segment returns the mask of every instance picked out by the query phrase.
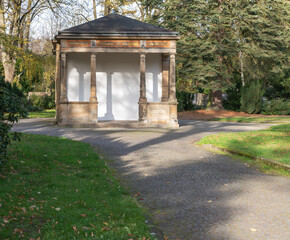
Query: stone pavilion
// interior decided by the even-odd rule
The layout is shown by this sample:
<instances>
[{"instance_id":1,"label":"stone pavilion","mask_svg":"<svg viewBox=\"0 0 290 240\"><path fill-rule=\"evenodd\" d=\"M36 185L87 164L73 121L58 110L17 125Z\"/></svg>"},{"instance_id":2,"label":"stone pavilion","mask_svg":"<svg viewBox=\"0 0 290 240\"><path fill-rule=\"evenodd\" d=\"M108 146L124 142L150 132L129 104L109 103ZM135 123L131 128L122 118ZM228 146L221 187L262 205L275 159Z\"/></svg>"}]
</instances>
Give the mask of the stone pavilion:
<instances>
[{"instance_id":1,"label":"stone pavilion","mask_svg":"<svg viewBox=\"0 0 290 240\"><path fill-rule=\"evenodd\" d=\"M56 55L56 120L59 125L100 126L105 123L131 123L141 127L178 127L177 112L175 69L176 42L179 38L178 33L116 14L111 14L104 17L59 32L54 41L54 51Z\"/></svg>"}]
</instances>

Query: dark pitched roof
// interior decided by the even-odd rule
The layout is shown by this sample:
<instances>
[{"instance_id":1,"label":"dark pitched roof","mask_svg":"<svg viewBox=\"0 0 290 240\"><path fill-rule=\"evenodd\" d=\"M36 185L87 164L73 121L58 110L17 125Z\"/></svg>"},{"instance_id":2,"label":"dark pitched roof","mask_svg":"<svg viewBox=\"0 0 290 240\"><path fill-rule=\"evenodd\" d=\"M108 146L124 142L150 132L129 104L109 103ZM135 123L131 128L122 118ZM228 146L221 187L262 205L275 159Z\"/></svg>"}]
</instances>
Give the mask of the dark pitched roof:
<instances>
[{"instance_id":1,"label":"dark pitched roof","mask_svg":"<svg viewBox=\"0 0 290 240\"><path fill-rule=\"evenodd\" d=\"M59 32L59 35L123 35L136 36L134 35L143 36L153 36L157 35L162 36L177 36L178 34L169 30L150 24L149 24L114 13L98 19L79 25Z\"/></svg>"}]
</instances>

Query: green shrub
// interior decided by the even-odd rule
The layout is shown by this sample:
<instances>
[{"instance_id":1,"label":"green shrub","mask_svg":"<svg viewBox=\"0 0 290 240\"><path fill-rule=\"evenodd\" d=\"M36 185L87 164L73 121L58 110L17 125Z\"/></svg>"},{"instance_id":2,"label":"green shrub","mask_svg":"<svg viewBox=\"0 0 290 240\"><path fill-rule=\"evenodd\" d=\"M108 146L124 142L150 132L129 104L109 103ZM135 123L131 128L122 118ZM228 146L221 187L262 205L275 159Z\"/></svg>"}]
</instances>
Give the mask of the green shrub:
<instances>
[{"instance_id":1,"label":"green shrub","mask_svg":"<svg viewBox=\"0 0 290 240\"><path fill-rule=\"evenodd\" d=\"M41 96L32 95L29 100L31 106L40 109L51 109L55 107L55 103L54 94L53 94L50 96L47 95Z\"/></svg>"},{"instance_id":2,"label":"green shrub","mask_svg":"<svg viewBox=\"0 0 290 240\"><path fill-rule=\"evenodd\" d=\"M264 92L264 90L260 81L253 81L248 85L243 88L242 87L241 96L241 110L247 113L251 114L260 112L262 108L262 99Z\"/></svg>"},{"instance_id":3,"label":"green shrub","mask_svg":"<svg viewBox=\"0 0 290 240\"><path fill-rule=\"evenodd\" d=\"M290 115L290 100L285 100L281 98L276 98L278 99L275 99L268 101L264 104L262 114L269 115Z\"/></svg>"},{"instance_id":4,"label":"green shrub","mask_svg":"<svg viewBox=\"0 0 290 240\"><path fill-rule=\"evenodd\" d=\"M10 134L11 129L14 123L18 121L18 118L27 117L28 113L25 104L25 97L22 91L20 91L14 84L13 87L10 83L6 82L2 79L0 79L0 166L7 158L7 148L10 144L12 140L20 140L19 134L17 133Z\"/></svg>"},{"instance_id":5,"label":"green shrub","mask_svg":"<svg viewBox=\"0 0 290 240\"><path fill-rule=\"evenodd\" d=\"M178 111L186 111L193 110L193 109L195 105L193 103L194 98L194 94L193 93L189 93L184 91L177 91L176 94L177 99L178 103Z\"/></svg>"}]
</instances>

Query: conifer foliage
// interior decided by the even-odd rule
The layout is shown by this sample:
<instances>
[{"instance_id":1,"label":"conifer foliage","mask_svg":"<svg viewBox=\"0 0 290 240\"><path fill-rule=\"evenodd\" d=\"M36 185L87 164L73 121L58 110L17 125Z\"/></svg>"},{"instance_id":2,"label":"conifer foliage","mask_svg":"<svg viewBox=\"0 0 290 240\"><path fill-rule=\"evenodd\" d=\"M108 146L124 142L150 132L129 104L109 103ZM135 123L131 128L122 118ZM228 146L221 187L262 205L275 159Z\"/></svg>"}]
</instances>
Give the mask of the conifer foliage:
<instances>
[{"instance_id":1,"label":"conifer foliage","mask_svg":"<svg viewBox=\"0 0 290 240\"><path fill-rule=\"evenodd\" d=\"M171 1L165 1L164 10L162 17L162 25L176 31L181 35L181 39L178 43L178 56L177 60L179 85L189 89L200 87L201 88L210 90L210 102L209 107L216 109L221 109L221 91L224 91L233 86L234 72L239 72L243 88L250 86L252 81L262 81L263 88L274 78L282 75L289 66L289 50L287 47L287 42L289 43L289 23L289 1L279 0L253 0L249 1L243 0L239 1L233 0L173 0Z\"/></svg>"}]
</instances>

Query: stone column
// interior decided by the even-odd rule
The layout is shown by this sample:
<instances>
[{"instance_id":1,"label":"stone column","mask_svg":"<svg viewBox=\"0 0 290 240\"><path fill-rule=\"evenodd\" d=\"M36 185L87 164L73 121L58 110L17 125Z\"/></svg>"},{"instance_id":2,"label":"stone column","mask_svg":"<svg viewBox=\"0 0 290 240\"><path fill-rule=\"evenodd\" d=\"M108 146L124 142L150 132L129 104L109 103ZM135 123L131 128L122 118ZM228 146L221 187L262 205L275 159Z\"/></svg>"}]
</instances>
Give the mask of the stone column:
<instances>
[{"instance_id":1,"label":"stone column","mask_svg":"<svg viewBox=\"0 0 290 240\"><path fill-rule=\"evenodd\" d=\"M59 112L59 116L58 123L61 125L67 125L65 124L69 123L69 109L67 95L67 55L66 53L62 53L61 55L60 64L60 93Z\"/></svg>"},{"instance_id":2,"label":"stone column","mask_svg":"<svg viewBox=\"0 0 290 240\"><path fill-rule=\"evenodd\" d=\"M90 102L95 102L97 101L96 92L96 55L97 54L93 53L91 55L91 75L90 92Z\"/></svg>"},{"instance_id":3,"label":"stone column","mask_svg":"<svg viewBox=\"0 0 290 240\"><path fill-rule=\"evenodd\" d=\"M175 54L170 54L170 83L169 98L170 102L175 103L177 103L176 96L176 83L175 70L176 72L175 65Z\"/></svg>"},{"instance_id":4,"label":"stone column","mask_svg":"<svg viewBox=\"0 0 290 240\"><path fill-rule=\"evenodd\" d=\"M139 102L147 102L146 93L146 56L143 52L141 55L140 53L140 95Z\"/></svg>"},{"instance_id":5,"label":"stone column","mask_svg":"<svg viewBox=\"0 0 290 240\"><path fill-rule=\"evenodd\" d=\"M146 55L143 53L141 53L140 56L140 89L139 108L139 121L143 121L142 122L146 121L147 117L147 107L146 88Z\"/></svg>"},{"instance_id":6,"label":"stone column","mask_svg":"<svg viewBox=\"0 0 290 240\"><path fill-rule=\"evenodd\" d=\"M161 102L168 102L169 96L169 55L167 54L163 54L162 57L162 95Z\"/></svg>"},{"instance_id":7,"label":"stone column","mask_svg":"<svg viewBox=\"0 0 290 240\"><path fill-rule=\"evenodd\" d=\"M91 75L90 94L90 116L89 123L98 123L98 105L96 93L97 92L96 79L96 55L97 54L93 53L91 55Z\"/></svg>"},{"instance_id":8,"label":"stone column","mask_svg":"<svg viewBox=\"0 0 290 240\"><path fill-rule=\"evenodd\" d=\"M67 73L67 55L66 53L62 53L61 56L61 89L60 98L60 102L67 102L67 81L66 77Z\"/></svg>"},{"instance_id":9,"label":"stone column","mask_svg":"<svg viewBox=\"0 0 290 240\"><path fill-rule=\"evenodd\" d=\"M60 93L60 43L56 43L56 62L55 79L55 96L56 114L56 121L58 124L59 119L59 115L60 115L59 111Z\"/></svg>"},{"instance_id":10,"label":"stone column","mask_svg":"<svg viewBox=\"0 0 290 240\"><path fill-rule=\"evenodd\" d=\"M173 127L178 127L177 111L177 107L176 90L176 83L175 70L176 72L175 65L175 54L170 54L170 81L169 94L169 98L170 116L170 125Z\"/></svg>"}]
</instances>

